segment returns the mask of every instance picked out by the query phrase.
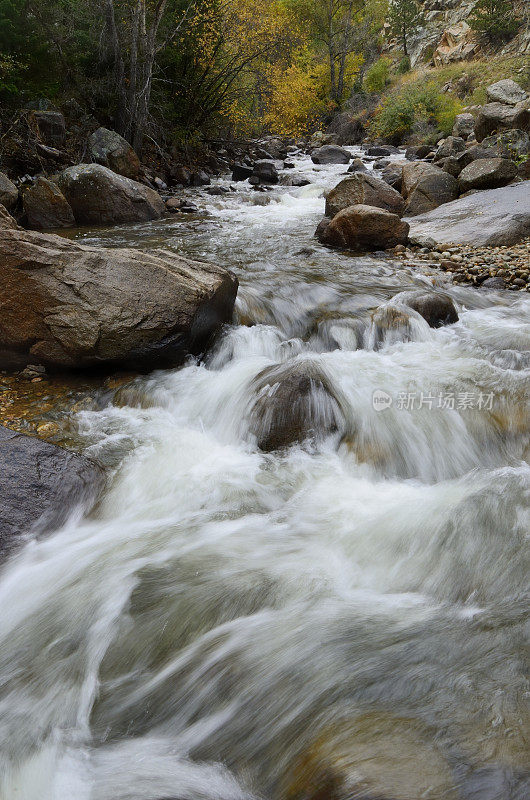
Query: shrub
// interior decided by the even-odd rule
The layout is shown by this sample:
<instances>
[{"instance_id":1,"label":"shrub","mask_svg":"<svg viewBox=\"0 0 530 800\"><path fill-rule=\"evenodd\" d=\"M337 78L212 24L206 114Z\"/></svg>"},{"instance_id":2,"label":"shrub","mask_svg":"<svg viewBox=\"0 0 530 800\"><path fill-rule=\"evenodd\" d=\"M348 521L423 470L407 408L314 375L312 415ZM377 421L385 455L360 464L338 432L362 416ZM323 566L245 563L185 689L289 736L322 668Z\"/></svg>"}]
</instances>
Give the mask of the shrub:
<instances>
[{"instance_id":1,"label":"shrub","mask_svg":"<svg viewBox=\"0 0 530 800\"><path fill-rule=\"evenodd\" d=\"M389 82L390 62L388 58L382 57L380 59L370 66L366 73L363 83L363 87L367 93L381 93Z\"/></svg>"},{"instance_id":2,"label":"shrub","mask_svg":"<svg viewBox=\"0 0 530 800\"><path fill-rule=\"evenodd\" d=\"M519 27L519 23L514 14L512 8L512 2L509 0L478 0L470 16L469 21L471 28L488 40L493 43L498 43L510 39L516 32Z\"/></svg>"},{"instance_id":3,"label":"shrub","mask_svg":"<svg viewBox=\"0 0 530 800\"><path fill-rule=\"evenodd\" d=\"M452 129L456 115L461 112L462 107L459 101L454 97L441 93L432 82L425 85L413 86L407 85L392 93L385 99L376 111L370 128L377 136L395 141L399 141L412 130L413 126L422 123L434 126L444 135L448 135Z\"/></svg>"}]
</instances>

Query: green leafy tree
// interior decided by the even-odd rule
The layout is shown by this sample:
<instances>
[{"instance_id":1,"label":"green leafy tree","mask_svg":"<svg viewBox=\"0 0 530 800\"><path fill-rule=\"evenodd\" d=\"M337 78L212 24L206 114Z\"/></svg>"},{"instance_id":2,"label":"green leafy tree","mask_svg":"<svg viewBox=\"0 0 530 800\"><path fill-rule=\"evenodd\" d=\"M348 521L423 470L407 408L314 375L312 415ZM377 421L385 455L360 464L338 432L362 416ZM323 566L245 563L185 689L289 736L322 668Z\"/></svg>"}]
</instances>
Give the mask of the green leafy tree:
<instances>
[{"instance_id":1,"label":"green leafy tree","mask_svg":"<svg viewBox=\"0 0 530 800\"><path fill-rule=\"evenodd\" d=\"M423 13L416 0L390 0L389 7L389 21L392 33L400 39L404 55L408 57L408 42L411 35L426 22Z\"/></svg>"},{"instance_id":2,"label":"green leafy tree","mask_svg":"<svg viewBox=\"0 0 530 800\"><path fill-rule=\"evenodd\" d=\"M478 0L470 16L469 21L470 26L478 33L492 43L498 43L511 38L516 32L519 26L519 23L513 12L513 5L512 0Z\"/></svg>"}]
</instances>

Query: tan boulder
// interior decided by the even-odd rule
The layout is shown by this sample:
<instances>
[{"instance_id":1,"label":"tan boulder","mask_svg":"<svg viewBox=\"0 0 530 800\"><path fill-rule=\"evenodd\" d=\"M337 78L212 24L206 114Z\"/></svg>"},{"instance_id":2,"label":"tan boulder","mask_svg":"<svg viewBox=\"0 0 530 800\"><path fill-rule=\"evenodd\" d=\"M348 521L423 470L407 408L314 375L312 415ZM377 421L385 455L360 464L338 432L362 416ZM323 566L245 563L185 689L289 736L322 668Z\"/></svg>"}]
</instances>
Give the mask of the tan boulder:
<instances>
[{"instance_id":1,"label":"tan boulder","mask_svg":"<svg viewBox=\"0 0 530 800\"><path fill-rule=\"evenodd\" d=\"M433 54L433 59L435 66L443 66L451 63L465 60L469 60L475 55L477 48L477 44L472 30L468 24L462 20L444 31L440 41Z\"/></svg>"},{"instance_id":2,"label":"tan boulder","mask_svg":"<svg viewBox=\"0 0 530 800\"><path fill-rule=\"evenodd\" d=\"M334 216L332 220L320 225L316 234L322 243L334 247L356 250L368 250L387 249L397 245L406 243L409 229L409 224L401 220L399 216L384 209L361 204L357 204L344 209Z\"/></svg>"},{"instance_id":3,"label":"tan boulder","mask_svg":"<svg viewBox=\"0 0 530 800\"><path fill-rule=\"evenodd\" d=\"M383 180L370 173L356 173L344 179L327 194L326 201L325 214L329 217L333 217L345 208L354 205L363 205L381 208L401 216L404 209L404 202L399 192Z\"/></svg>"}]
</instances>

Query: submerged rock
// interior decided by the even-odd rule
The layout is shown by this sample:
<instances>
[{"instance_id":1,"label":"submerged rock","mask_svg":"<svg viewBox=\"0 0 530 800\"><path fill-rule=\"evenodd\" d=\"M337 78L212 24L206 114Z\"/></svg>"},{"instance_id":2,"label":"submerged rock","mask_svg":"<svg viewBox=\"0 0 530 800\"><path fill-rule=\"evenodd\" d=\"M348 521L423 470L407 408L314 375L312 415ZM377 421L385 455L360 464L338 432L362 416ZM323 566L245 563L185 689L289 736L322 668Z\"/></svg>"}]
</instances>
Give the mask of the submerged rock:
<instances>
[{"instance_id":1,"label":"submerged rock","mask_svg":"<svg viewBox=\"0 0 530 800\"><path fill-rule=\"evenodd\" d=\"M459 318L456 308L452 299L447 295L442 293L425 290L414 290L400 293L392 298L392 304L402 305L412 309L421 315L432 328L436 328L457 322Z\"/></svg>"},{"instance_id":2,"label":"submerged rock","mask_svg":"<svg viewBox=\"0 0 530 800\"><path fill-rule=\"evenodd\" d=\"M223 323L230 320L237 290L237 279L229 272L214 265L190 261L168 251L155 250L148 253L137 250L86 247L58 236L6 228L0 229L0 303L2 307L2 325L0 331L0 368L19 368L29 364L42 364L55 369L72 369L102 365L120 365L142 369L181 363L189 352L199 352Z\"/></svg>"},{"instance_id":3,"label":"submerged rock","mask_svg":"<svg viewBox=\"0 0 530 800\"><path fill-rule=\"evenodd\" d=\"M371 173L356 173L344 179L327 194L325 212L326 216L333 217L345 208L355 205L371 206L387 210L400 217L404 211L404 201L400 194L385 181Z\"/></svg>"},{"instance_id":4,"label":"submerged rock","mask_svg":"<svg viewBox=\"0 0 530 800\"><path fill-rule=\"evenodd\" d=\"M397 245L406 243L409 229L408 223L400 219L398 215L383 209L361 204L357 204L344 209L334 216L331 221L324 220L317 228L316 235L322 243L334 247L358 250L369 250L388 249Z\"/></svg>"},{"instance_id":5,"label":"submerged rock","mask_svg":"<svg viewBox=\"0 0 530 800\"><path fill-rule=\"evenodd\" d=\"M92 506L103 487L104 475L100 467L88 459L41 440L15 432L0 425L0 556L4 555L26 535L51 531L64 523L77 506L86 510Z\"/></svg>"},{"instance_id":6,"label":"submerged rock","mask_svg":"<svg viewBox=\"0 0 530 800\"><path fill-rule=\"evenodd\" d=\"M250 390L254 398L251 406L249 424L250 432L255 436L260 449L267 452L279 449L309 439L317 442L333 434L343 432L345 427L345 416L335 388L320 364L304 359L268 367L258 374L251 383Z\"/></svg>"},{"instance_id":7,"label":"submerged rock","mask_svg":"<svg viewBox=\"0 0 530 800\"><path fill-rule=\"evenodd\" d=\"M117 174L108 168L97 164L88 164L67 168L54 179L71 207L78 224L97 225L138 222L146 221L160 218L166 209L164 203L156 191L133 180Z\"/></svg>"}]
</instances>

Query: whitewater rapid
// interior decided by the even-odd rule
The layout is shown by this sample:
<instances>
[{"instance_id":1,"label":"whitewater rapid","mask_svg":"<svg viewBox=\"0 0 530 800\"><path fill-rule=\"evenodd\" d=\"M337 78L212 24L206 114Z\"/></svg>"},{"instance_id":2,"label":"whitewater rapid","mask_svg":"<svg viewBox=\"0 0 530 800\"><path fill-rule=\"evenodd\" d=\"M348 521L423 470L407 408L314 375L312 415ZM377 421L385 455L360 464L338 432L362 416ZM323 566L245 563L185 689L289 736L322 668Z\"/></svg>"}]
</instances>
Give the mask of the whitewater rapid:
<instances>
[{"instance_id":1,"label":"whitewater rapid","mask_svg":"<svg viewBox=\"0 0 530 800\"><path fill-rule=\"evenodd\" d=\"M525 625L528 613L529 449L528 417L530 301L525 294L452 287L440 273L408 267L385 256L354 256L325 250L311 237L324 208L323 191L336 183L344 167L316 167L300 156L293 172L311 178L310 186L255 193L246 183L221 198L201 192L199 216L82 234L88 243L170 248L233 268L241 283L234 324L226 328L204 360L137 379L93 411L82 411L73 421L87 454L108 466L108 491L90 517L74 516L62 529L15 552L0 573L0 793L1 800L311 800L318 797L320 775L329 800L350 797L391 800L521 800L529 795ZM270 453L259 452L249 424L253 379L269 366L309 362L322 368L344 403L352 435ZM434 330L417 320L410 340L375 343L370 320L373 309L404 289L428 287L450 292L459 309L458 323ZM374 407L374 391L392 399L383 411Z\"/></svg>"}]
</instances>

